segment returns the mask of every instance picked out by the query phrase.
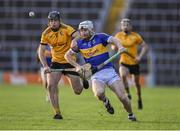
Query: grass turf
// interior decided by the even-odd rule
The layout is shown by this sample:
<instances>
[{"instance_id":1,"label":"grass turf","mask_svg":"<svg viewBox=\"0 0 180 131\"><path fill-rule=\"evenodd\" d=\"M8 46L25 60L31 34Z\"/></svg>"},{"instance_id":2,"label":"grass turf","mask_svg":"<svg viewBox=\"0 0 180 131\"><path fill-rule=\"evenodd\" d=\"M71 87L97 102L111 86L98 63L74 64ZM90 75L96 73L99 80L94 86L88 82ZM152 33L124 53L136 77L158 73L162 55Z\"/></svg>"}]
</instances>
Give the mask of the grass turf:
<instances>
[{"instance_id":1,"label":"grass turf","mask_svg":"<svg viewBox=\"0 0 180 131\"><path fill-rule=\"evenodd\" d=\"M60 106L64 120L52 120L53 112L50 103L45 102L45 92L41 85L16 86L10 85L0 85L0 130L15 129L21 130L32 129L49 129L54 130L58 129L69 130L121 130L119 129L128 130L138 130L145 129L143 130L159 129L164 130L166 129L171 130L176 129L180 129L180 88L176 87L176 88L169 87L169 88L162 87L154 88L143 88L142 92L144 107L142 111L137 110L137 99L134 88L131 88L132 96L133 96L132 103L133 108L134 112L137 116L138 122L132 122L127 119L127 114L120 104L118 100L114 94L108 89L106 89L106 93L115 109L115 114L111 115L107 113L102 103L97 100L93 95L91 89L84 90L80 96L74 94L71 88L65 87L61 87L59 92L60 96Z\"/></svg>"}]
</instances>

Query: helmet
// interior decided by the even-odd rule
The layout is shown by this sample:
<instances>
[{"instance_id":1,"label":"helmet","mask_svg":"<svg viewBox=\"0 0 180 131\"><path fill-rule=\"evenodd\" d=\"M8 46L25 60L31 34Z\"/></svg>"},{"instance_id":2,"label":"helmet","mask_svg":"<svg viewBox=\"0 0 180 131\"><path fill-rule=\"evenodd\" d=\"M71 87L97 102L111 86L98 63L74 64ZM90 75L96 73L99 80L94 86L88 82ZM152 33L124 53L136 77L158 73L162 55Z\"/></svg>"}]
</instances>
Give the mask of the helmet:
<instances>
[{"instance_id":1,"label":"helmet","mask_svg":"<svg viewBox=\"0 0 180 131\"><path fill-rule=\"evenodd\" d=\"M48 17L49 20L59 20L60 22L60 13L57 11L51 11L53 12L49 12Z\"/></svg>"},{"instance_id":2,"label":"helmet","mask_svg":"<svg viewBox=\"0 0 180 131\"><path fill-rule=\"evenodd\" d=\"M78 28L79 30L83 28L87 29L91 32L93 32L94 26L93 27L93 22L88 20L86 21L84 21L80 23Z\"/></svg>"}]
</instances>

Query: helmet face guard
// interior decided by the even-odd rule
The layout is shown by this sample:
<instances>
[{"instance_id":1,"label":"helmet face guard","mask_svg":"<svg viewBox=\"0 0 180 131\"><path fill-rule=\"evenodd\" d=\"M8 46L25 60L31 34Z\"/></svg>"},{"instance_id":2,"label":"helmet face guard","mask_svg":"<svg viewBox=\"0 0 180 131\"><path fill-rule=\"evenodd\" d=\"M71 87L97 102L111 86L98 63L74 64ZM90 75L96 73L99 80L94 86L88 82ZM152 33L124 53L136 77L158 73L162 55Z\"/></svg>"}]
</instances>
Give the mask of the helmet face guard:
<instances>
[{"instance_id":1,"label":"helmet face guard","mask_svg":"<svg viewBox=\"0 0 180 131\"><path fill-rule=\"evenodd\" d=\"M88 29L92 35L93 33L94 35L94 27L92 21L84 21L80 23L78 29L79 30L84 29Z\"/></svg>"},{"instance_id":2,"label":"helmet face guard","mask_svg":"<svg viewBox=\"0 0 180 131\"><path fill-rule=\"evenodd\" d=\"M57 11L51 11L53 12L49 12L48 17L49 20L59 20L60 22L60 13Z\"/></svg>"}]
</instances>

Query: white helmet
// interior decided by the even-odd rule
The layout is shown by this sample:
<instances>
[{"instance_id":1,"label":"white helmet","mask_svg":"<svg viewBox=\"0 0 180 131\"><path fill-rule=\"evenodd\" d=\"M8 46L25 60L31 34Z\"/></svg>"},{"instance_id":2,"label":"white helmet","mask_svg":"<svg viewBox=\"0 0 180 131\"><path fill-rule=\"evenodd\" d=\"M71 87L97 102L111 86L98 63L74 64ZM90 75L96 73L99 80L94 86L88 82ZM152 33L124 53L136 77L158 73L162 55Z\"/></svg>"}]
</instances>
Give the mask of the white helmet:
<instances>
[{"instance_id":1,"label":"white helmet","mask_svg":"<svg viewBox=\"0 0 180 131\"><path fill-rule=\"evenodd\" d=\"M94 29L93 22L88 20L86 21L84 21L80 23L78 28L79 30L83 28L87 29L91 32L95 32L92 30Z\"/></svg>"}]
</instances>

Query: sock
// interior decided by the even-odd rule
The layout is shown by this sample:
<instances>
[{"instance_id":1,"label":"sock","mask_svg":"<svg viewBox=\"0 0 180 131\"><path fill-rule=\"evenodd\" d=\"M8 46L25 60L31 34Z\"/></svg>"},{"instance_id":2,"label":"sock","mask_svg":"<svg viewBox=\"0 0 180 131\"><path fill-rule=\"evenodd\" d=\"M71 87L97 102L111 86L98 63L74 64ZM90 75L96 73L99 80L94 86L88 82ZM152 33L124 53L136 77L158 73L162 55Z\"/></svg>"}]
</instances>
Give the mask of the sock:
<instances>
[{"instance_id":1,"label":"sock","mask_svg":"<svg viewBox=\"0 0 180 131\"><path fill-rule=\"evenodd\" d=\"M54 108L55 115L56 114L61 114L60 111L60 109L58 108Z\"/></svg>"},{"instance_id":2,"label":"sock","mask_svg":"<svg viewBox=\"0 0 180 131\"><path fill-rule=\"evenodd\" d=\"M106 98L103 100L104 105L106 106L109 102L108 98L104 97Z\"/></svg>"}]
</instances>

